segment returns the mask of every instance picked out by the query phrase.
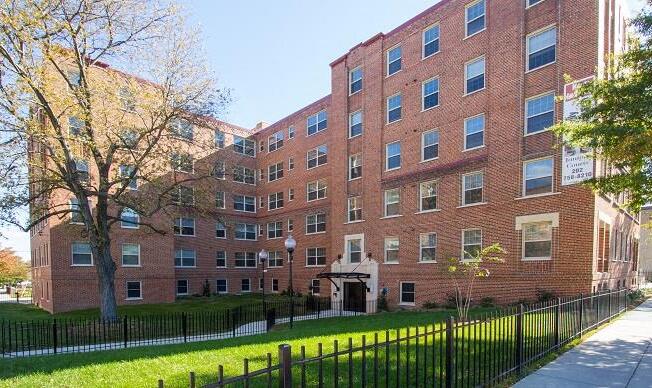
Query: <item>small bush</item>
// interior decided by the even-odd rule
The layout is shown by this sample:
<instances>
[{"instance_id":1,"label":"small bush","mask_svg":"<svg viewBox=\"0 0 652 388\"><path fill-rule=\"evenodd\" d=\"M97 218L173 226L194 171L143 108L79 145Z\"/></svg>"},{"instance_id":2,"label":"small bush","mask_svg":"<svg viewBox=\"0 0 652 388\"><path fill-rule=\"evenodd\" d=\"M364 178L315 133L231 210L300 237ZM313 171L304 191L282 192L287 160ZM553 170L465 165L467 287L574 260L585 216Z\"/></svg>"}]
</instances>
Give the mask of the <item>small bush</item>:
<instances>
[{"instance_id":1,"label":"small bush","mask_svg":"<svg viewBox=\"0 0 652 388\"><path fill-rule=\"evenodd\" d=\"M556 295L554 292L546 290L537 289L536 291L537 301L540 302L546 302L554 300L558 297Z\"/></svg>"},{"instance_id":2,"label":"small bush","mask_svg":"<svg viewBox=\"0 0 652 388\"><path fill-rule=\"evenodd\" d=\"M423 303L422 307L425 309L435 309L439 308L439 305L436 301L432 300L433 301L428 301L424 303Z\"/></svg>"},{"instance_id":3,"label":"small bush","mask_svg":"<svg viewBox=\"0 0 652 388\"><path fill-rule=\"evenodd\" d=\"M481 299L480 306L486 308L495 307L496 305L495 299L492 297L485 297Z\"/></svg>"},{"instance_id":4,"label":"small bush","mask_svg":"<svg viewBox=\"0 0 652 388\"><path fill-rule=\"evenodd\" d=\"M457 309L457 303L455 294L449 294L447 297L445 304L442 306L448 309ZM461 302L464 303L467 301L465 300Z\"/></svg>"},{"instance_id":5,"label":"small bush","mask_svg":"<svg viewBox=\"0 0 652 388\"><path fill-rule=\"evenodd\" d=\"M388 303L386 298L385 294L380 294L382 295L378 298L377 305L377 309L380 311L389 311Z\"/></svg>"},{"instance_id":6,"label":"small bush","mask_svg":"<svg viewBox=\"0 0 652 388\"><path fill-rule=\"evenodd\" d=\"M634 303L639 303L645 300L646 299L646 295L645 294L642 290L638 289L639 290L632 291L628 293L628 297L629 303L636 304Z\"/></svg>"}]
</instances>

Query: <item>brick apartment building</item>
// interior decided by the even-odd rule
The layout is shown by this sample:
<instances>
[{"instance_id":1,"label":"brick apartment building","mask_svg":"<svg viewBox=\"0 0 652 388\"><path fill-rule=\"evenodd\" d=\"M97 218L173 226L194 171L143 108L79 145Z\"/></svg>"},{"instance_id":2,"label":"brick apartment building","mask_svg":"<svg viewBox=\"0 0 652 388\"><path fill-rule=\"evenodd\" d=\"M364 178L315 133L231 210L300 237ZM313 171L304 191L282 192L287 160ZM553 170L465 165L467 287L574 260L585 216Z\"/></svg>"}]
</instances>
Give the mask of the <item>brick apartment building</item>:
<instances>
[{"instance_id":1,"label":"brick apartment building","mask_svg":"<svg viewBox=\"0 0 652 388\"><path fill-rule=\"evenodd\" d=\"M288 263L283 241L290 234L298 241L293 263L294 289L340 300L362 297L372 301L384 290L391 305L418 306L427 301L444 302L453 291L445 260L496 242L507 250L505 264L492 266L490 278L477 282L476 300L486 296L505 302L535 298L538 290L563 295L634 285L639 227L637 218L620 207L625 197L607 198L582 186L562 167L576 150L562 150L559 140L547 128L564 117L564 104L554 97L565 95L565 74L576 80L604 76L605 58L626 48L625 3L619 0L443 0L391 31L371 37L331 63L331 94L276 122L248 130L217 121L195 131L216 131L215 160L233 174L215 186L216 217L179 214L179 218L160 220L171 232L165 235L146 233L143 229L124 228L114 231L113 252L117 264L116 285L119 304L173 302L178 295L200 293L206 280L215 293L274 292L288 288ZM77 224L51 221L32 230L34 302L50 311L63 311L98 305L96 276ZM321 272L364 273L364 286L357 280L317 278ZM261 282L262 269L256 258L262 248L271 253L264 286ZM607 164L589 161L588 175L609 173Z\"/></svg>"}]
</instances>

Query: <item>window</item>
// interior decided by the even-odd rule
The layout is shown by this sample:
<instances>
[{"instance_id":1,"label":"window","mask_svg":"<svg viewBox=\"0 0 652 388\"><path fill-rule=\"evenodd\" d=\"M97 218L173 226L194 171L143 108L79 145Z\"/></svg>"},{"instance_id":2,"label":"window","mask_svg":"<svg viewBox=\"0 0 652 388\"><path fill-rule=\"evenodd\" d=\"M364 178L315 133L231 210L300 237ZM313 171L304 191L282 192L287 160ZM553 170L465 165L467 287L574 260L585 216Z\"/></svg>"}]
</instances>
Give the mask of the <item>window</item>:
<instances>
[{"instance_id":1,"label":"window","mask_svg":"<svg viewBox=\"0 0 652 388\"><path fill-rule=\"evenodd\" d=\"M415 305L415 283L409 282L400 282L400 304L409 305Z\"/></svg>"},{"instance_id":2,"label":"window","mask_svg":"<svg viewBox=\"0 0 652 388\"><path fill-rule=\"evenodd\" d=\"M420 236L420 255L419 260L422 262L435 262L436 260L437 237L436 233L421 233Z\"/></svg>"},{"instance_id":3,"label":"window","mask_svg":"<svg viewBox=\"0 0 652 388\"><path fill-rule=\"evenodd\" d=\"M465 10L466 20L466 36L468 37L481 31L485 29L485 0L481 0L471 4L467 6Z\"/></svg>"},{"instance_id":4,"label":"window","mask_svg":"<svg viewBox=\"0 0 652 388\"><path fill-rule=\"evenodd\" d=\"M463 240L462 253L464 260L471 260L475 259L482 248L482 231L478 229L463 230Z\"/></svg>"},{"instance_id":5,"label":"window","mask_svg":"<svg viewBox=\"0 0 652 388\"><path fill-rule=\"evenodd\" d=\"M386 145L386 171L397 169L401 167L401 146L400 141L395 141L397 142L390 143Z\"/></svg>"},{"instance_id":6,"label":"window","mask_svg":"<svg viewBox=\"0 0 652 388\"><path fill-rule=\"evenodd\" d=\"M357 179L362 177L362 158L361 154L357 154L349 157L349 180Z\"/></svg>"},{"instance_id":7,"label":"window","mask_svg":"<svg viewBox=\"0 0 652 388\"><path fill-rule=\"evenodd\" d=\"M268 139L268 151L271 152L275 151L283 147L284 139L284 132L282 131L278 131L270 136Z\"/></svg>"},{"instance_id":8,"label":"window","mask_svg":"<svg viewBox=\"0 0 652 388\"><path fill-rule=\"evenodd\" d=\"M529 35L527 39L527 51L528 55L527 60L527 70L530 71L544 66L551 63L555 62L556 58L556 49L557 31L556 27L552 27L543 31Z\"/></svg>"},{"instance_id":9,"label":"window","mask_svg":"<svg viewBox=\"0 0 652 388\"><path fill-rule=\"evenodd\" d=\"M293 170L294 168L294 158L292 157L291 156L288 160L288 170Z\"/></svg>"},{"instance_id":10,"label":"window","mask_svg":"<svg viewBox=\"0 0 652 388\"><path fill-rule=\"evenodd\" d=\"M278 221L276 222L272 222L267 224L267 234L268 239L274 239L283 237L283 223L282 221Z\"/></svg>"},{"instance_id":11,"label":"window","mask_svg":"<svg viewBox=\"0 0 652 388\"><path fill-rule=\"evenodd\" d=\"M255 241L257 238L257 225L255 224L236 223L235 226L235 236L234 234L236 240L250 240Z\"/></svg>"},{"instance_id":12,"label":"window","mask_svg":"<svg viewBox=\"0 0 652 388\"><path fill-rule=\"evenodd\" d=\"M307 136L313 135L323 130L327 129L327 112L324 110L312 115L307 118Z\"/></svg>"},{"instance_id":13,"label":"window","mask_svg":"<svg viewBox=\"0 0 652 388\"><path fill-rule=\"evenodd\" d=\"M253 185L255 185L255 170L242 166L234 166L233 171L233 178L234 182L243 183Z\"/></svg>"},{"instance_id":14,"label":"window","mask_svg":"<svg viewBox=\"0 0 652 388\"><path fill-rule=\"evenodd\" d=\"M279 251L270 251L269 254L268 263L268 267L273 268L278 267L282 267L283 265L283 252Z\"/></svg>"},{"instance_id":15,"label":"window","mask_svg":"<svg viewBox=\"0 0 652 388\"><path fill-rule=\"evenodd\" d=\"M309 287L312 294L313 295L319 295L320 293L320 280L318 279L311 279L310 286L311 287Z\"/></svg>"},{"instance_id":16,"label":"window","mask_svg":"<svg viewBox=\"0 0 652 388\"><path fill-rule=\"evenodd\" d=\"M79 159L75 159L75 172L80 182L88 182L90 178L89 171L89 166L87 161Z\"/></svg>"},{"instance_id":17,"label":"window","mask_svg":"<svg viewBox=\"0 0 652 388\"><path fill-rule=\"evenodd\" d=\"M259 290L263 290L265 285L264 283L264 279L262 278L257 279L259 280Z\"/></svg>"},{"instance_id":18,"label":"window","mask_svg":"<svg viewBox=\"0 0 652 388\"><path fill-rule=\"evenodd\" d=\"M219 192L216 192L216 208L221 209L225 209L225 192L221 191L217 191Z\"/></svg>"},{"instance_id":19,"label":"window","mask_svg":"<svg viewBox=\"0 0 652 388\"><path fill-rule=\"evenodd\" d=\"M196 267L196 253L194 250L184 249L176 249L175 252L175 267Z\"/></svg>"},{"instance_id":20,"label":"window","mask_svg":"<svg viewBox=\"0 0 652 388\"><path fill-rule=\"evenodd\" d=\"M348 222L362 221L362 200L360 196L354 197L348 197Z\"/></svg>"},{"instance_id":21,"label":"window","mask_svg":"<svg viewBox=\"0 0 652 388\"><path fill-rule=\"evenodd\" d=\"M290 126L288 129L288 137L289 139L293 139L295 136L295 130L294 126Z\"/></svg>"},{"instance_id":22,"label":"window","mask_svg":"<svg viewBox=\"0 0 652 388\"><path fill-rule=\"evenodd\" d=\"M121 224L121 228L134 229L138 229L139 227L140 219L138 213L132 209L128 208L124 208L120 214Z\"/></svg>"},{"instance_id":23,"label":"window","mask_svg":"<svg viewBox=\"0 0 652 388\"><path fill-rule=\"evenodd\" d=\"M288 232L292 232L294 229L294 224L293 219L288 219L287 228L288 226Z\"/></svg>"},{"instance_id":24,"label":"window","mask_svg":"<svg viewBox=\"0 0 652 388\"><path fill-rule=\"evenodd\" d=\"M435 130L431 130L423 133L422 136L422 161L426 161L433 160L438 158L439 142L439 131Z\"/></svg>"},{"instance_id":25,"label":"window","mask_svg":"<svg viewBox=\"0 0 652 388\"><path fill-rule=\"evenodd\" d=\"M217 179L225 180L225 173L226 172L225 163L222 161L216 161L214 165L212 175Z\"/></svg>"},{"instance_id":26,"label":"window","mask_svg":"<svg viewBox=\"0 0 652 388\"><path fill-rule=\"evenodd\" d=\"M272 292L278 292L279 290L279 283L278 279L273 278L272 281Z\"/></svg>"},{"instance_id":27,"label":"window","mask_svg":"<svg viewBox=\"0 0 652 388\"><path fill-rule=\"evenodd\" d=\"M431 108L435 107L439 105L439 78L435 78L422 82L422 110L427 110Z\"/></svg>"},{"instance_id":28,"label":"window","mask_svg":"<svg viewBox=\"0 0 652 388\"><path fill-rule=\"evenodd\" d=\"M255 197L251 196L239 195L233 195L234 209L238 211L248 212L255 213L256 209Z\"/></svg>"},{"instance_id":29,"label":"window","mask_svg":"<svg viewBox=\"0 0 652 388\"><path fill-rule=\"evenodd\" d=\"M361 90L363 85L363 71L361 67L358 67L350 71L349 76L350 87L349 94L354 94Z\"/></svg>"},{"instance_id":30,"label":"window","mask_svg":"<svg viewBox=\"0 0 652 388\"><path fill-rule=\"evenodd\" d=\"M544 0L527 0L527 6L530 7L539 3Z\"/></svg>"},{"instance_id":31,"label":"window","mask_svg":"<svg viewBox=\"0 0 652 388\"><path fill-rule=\"evenodd\" d=\"M400 189L395 187L394 189L384 190L384 216L387 217L395 216L400 214Z\"/></svg>"},{"instance_id":32,"label":"window","mask_svg":"<svg viewBox=\"0 0 652 388\"><path fill-rule=\"evenodd\" d=\"M246 156L255 157L255 141L251 139L246 139L238 136L234 136L234 140L233 149L235 153L241 154Z\"/></svg>"},{"instance_id":33,"label":"window","mask_svg":"<svg viewBox=\"0 0 652 388\"><path fill-rule=\"evenodd\" d=\"M193 132L193 125L188 121L184 119L174 119L170 124L170 131L172 136L180 138L187 140L193 140L194 133Z\"/></svg>"},{"instance_id":34,"label":"window","mask_svg":"<svg viewBox=\"0 0 652 388\"><path fill-rule=\"evenodd\" d=\"M525 196L549 193L553 191L553 158L547 158L524 162L524 194Z\"/></svg>"},{"instance_id":35,"label":"window","mask_svg":"<svg viewBox=\"0 0 652 388\"><path fill-rule=\"evenodd\" d=\"M294 190L293 188L289 188L288 191L288 200L290 201L294 200Z\"/></svg>"},{"instance_id":36,"label":"window","mask_svg":"<svg viewBox=\"0 0 652 388\"><path fill-rule=\"evenodd\" d=\"M465 66L465 94L469 94L479 90L484 89L485 85L485 59L486 58L482 57L469 62Z\"/></svg>"},{"instance_id":37,"label":"window","mask_svg":"<svg viewBox=\"0 0 652 388\"><path fill-rule=\"evenodd\" d=\"M176 153L172 153L170 157L172 169L175 171L187 173L192 174L194 170L194 164L192 155L188 153L180 153L174 152Z\"/></svg>"},{"instance_id":38,"label":"window","mask_svg":"<svg viewBox=\"0 0 652 388\"><path fill-rule=\"evenodd\" d=\"M466 174L462 176L462 186L463 190L462 201L462 205L467 205L479 203L483 203L483 172L473 172L475 173Z\"/></svg>"},{"instance_id":39,"label":"window","mask_svg":"<svg viewBox=\"0 0 652 388\"><path fill-rule=\"evenodd\" d=\"M216 129L214 133L215 141L215 147L219 149L223 149L225 146L225 133L220 130Z\"/></svg>"},{"instance_id":40,"label":"window","mask_svg":"<svg viewBox=\"0 0 652 388\"><path fill-rule=\"evenodd\" d=\"M137 190L138 186L137 178L134 172L134 166L130 165L119 165L119 175L124 181L122 186L132 190ZM133 174L133 178L130 178L132 175Z\"/></svg>"},{"instance_id":41,"label":"window","mask_svg":"<svg viewBox=\"0 0 652 388\"><path fill-rule=\"evenodd\" d=\"M121 103L121 108L126 111L130 112L134 112L136 103L135 98L132 92L126 87L121 87L118 92L118 96Z\"/></svg>"},{"instance_id":42,"label":"window","mask_svg":"<svg viewBox=\"0 0 652 388\"><path fill-rule=\"evenodd\" d=\"M142 285L140 281L127 281L126 284L126 288L127 298L125 299L131 300L135 300L142 299L142 292L141 287Z\"/></svg>"},{"instance_id":43,"label":"window","mask_svg":"<svg viewBox=\"0 0 652 388\"><path fill-rule=\"evenodd\" d=\"M385 263L399 263L399 237L386 237L384 240L384 259Z\"/></svg>"},{"instance_id":44,"label":"window","mask_svg":"<svg viewBox=\"0 0 652 388\"><path fill-rule=\"evenodd\" d=\"M541 222L537 222L527 223L522 225L523 241L523 260L547 260L551 258L552 254L552 222L548 221Z\"/></svg>"},{"instance_id":45,"label":"window","mask_svg":"<svg viewBox=\"0 0 652 388\"><path fill-rule=\"evenodd\" d=\"M438 52L439 52L439 45L440 29L439 25L435 25L430 27L423 31L423 47L422 58L426 58Z\"/></svg>"},{"instance_id":46,"label":"window","mask_svg":"<svg viewBox=\"0 0 652 388\"><path fill-rule=\"evenodd\" d=\"M84 222L83 216L80 209L79 200L76 198L72 198L69 200L70 214L70 223L73 224L83 224Z\"/></svg>"},{"instance_id":47,"label":"window","mask_svg":"<svg viewBox=\"0 0 652 388\"><path fill-rule=\"evenodd\" d=\"M256 268L257 264L256 252L235 252L235 268Z\"/></svg>"},{"instance_id":48,"label":"window","mask_svg":"<svg viewBox=\"0 0 652 388\"><path fill-rule=\"evenodd\" d=\"M321 266L326 265L326 248L318 248L306 248L306 266Z\"/></svg>"},{"instance_id":49,"label":"window","mask_svg":"<svg viewBox=\"0 0 652 388\"><path fill-rule=\"evenodd\" d=\"M276 192L278 193L269 194L268 199L268 208L269 210L273 210L283 208L284 204L284 193L282 192Z\"/></svg>"},{"instance_id":50,"label":"window","mask_svg":"<svg viewBox=\"0 0 652 388\"><path fill-rule=\"evenodd\" d=\"M327 162L328 147L326 145L322 145L307 152L307 169L314 168L326 164Z\"/></svg>"},{"instance_id":51,"label":"window","mask_svg":"<svg viewBox=\"0 0 652 388\"><path fill-rule=\"evenodd\" d=\"M349 138L352 138L361 135L363 131L363 115L362 111L357 111L349 114Z\"/></svg>"},{"instance_id":52,"label":"window","mask_svg":"<svg viewBox=\"0 0 652 388\"><path fill-rule=\"evenodd\" d=\"M347 257L349 263L360 263L362 259L363 241L361 238L351 238L346 240L347 243L346 248Z\"/></svg>"},{"instance_id":53,"label":"window","mask_svg":"<svg viewBox=\"0 0 652 388\"><path fill-rule=\"evenodd\" d=\"M217 222L216 225L216 238L222 239L226 239L226 227L224 223L222 222Z\"/></svg>"},{"instance_id":54,"label":"window","mask_svg":"<svg viewBox=\"0 0 652 388\"><path fill-rule=\"evenodd\" d=\"M80 86L81 86L81 77L80 72L75 70L72 70L67 72L68 80L69 83L73 88L74 89Z\"/></svg>"},{"instance_id":55,"label":"window","mask_svg":"<svg viewBox=\"0 0 652 388\"><path fill-rule=\"evenodd\" d=\"M174 234L181 236L195 236L195 218L175 218L174 229Z\"/></svg>"},{"instance_id":56,"label":"window","mask_svg":"<svg viewBox=\"0 0 652 388\"><path fill-rule=\"evenodd\" d=\"M194 205L194 188L185 186L178 186L175 191L174 188L171 195L172 202L178 205L189 206Z\"/></svg>"},{"instance_id":57,"label":"window","mask_svg":"<svg viewBox=\"0 0 652 388\"><path fill-rule=\"evenodd\" d=\"M306 215L306 234L311 234L325 232L326 230L326 215L323 213L316 214Z\"/></svg>"},{"instance_id":58,"label":"window","mask_svg":"<svg viewBox=\"0 0 652 388\"><path fill-rule=\"evenodd\" d=\"M176 295L180 296L187 295L188 295L188 280L177 280L176 283Z\"/></svg>"},{"instance_id":59,"label":"window","mask_svg":"<svg viewBox=\"0 0 652 388\"><path fill-rule=\"evenodd\" d=\"M74 242L72 245L72 266L89 266L93 265L93 261L91 248L89 243L78 242Z\"/></svg>"},{"instance_id":60,"label":"window","mask_svg":"<svg viewBox=\"0 0 652 388\"><path fill-rule=\"evenodd\" d=\"M484 114L465 119L464 126L465 135L464 140L464 149L468 150L484 146L484 140L485 118Z\"/></svg>"},{"instance_id":61,"label":"window","mask_svg":"<svg viewBox=\"0 0 652 388\"><path fill-rule=\"evenodd\" d=\"M402 97L400 93L396 94L387 98L387 124L392 123L401 119Z\"/></svg>"},{"instance_id":62,"label":"window","mask_svg":"<svg viewBox=\"0 0 652 388\"><path fill-rule=\"evenodd\" d=\"M251 292L251 280L247 278L243 278L242 280L241 278L241 292Z\"/></svg>"},{"instance_id":63,"label":"window","mask_svg":"<svg viewBox=\"0 0 652 388\"><path fill-rule=\"evenodd\" d=\"M397 46L392 48L387 51L387 76L390 76L401 70L401 63L402 51L401 46Z\"/></svg>"},{"instance_id":64,"label":"window","mask_svg":"<svg viewBox=\"0 0 652 388\"><path fill-rule=\"evenodd\" d=\"M326 198L327 194L327 187L326 180L316 180L318 181L309 182L307 185L307 201L312 201Z\"/></svg>"},{"instance_id":65,"label":"window","mask_svg":"<svg viewBox=\"0 0 652 388\"><path fill-rule=\"evenodd\" d=\"M76 117L72 116L68 118L68 132L70 136L75 137L80 136L85 125L85 123L80 119Z\"/></svg>"},{"instance_id":66,"label":"window","mask_svg":"<svg viewBox=\"0 0 652 388\"><path fill-rule=\"evenodd\" d=\"M438 186L437 181L421 182L420 185L420 212L429 211L437 209L437 190Z\"/></svg>"},{"instance_id":67,"label":"window","mask_svg":"<svg viewBox=\"0 0 652 388\"><path fill-rule=\"evenodd\" d=\"M216 282L216 292L219 294L224 294L228 293L228 286L227 279L217 279Z\"/></svg>"},{"instance_id":68,"label":"window","mask_svg":"<svg viewBox=\"0 0 652 388\"><path fill-rule=\"evenodd\" d=\"M601 219L599 221L598 239L597 270L599 272L608 272L609 268L609 261L611 257L611 225Z\"/></svg>"},{"instance_id":69,"label":"window","mask_svg":"<svg viewBox=\"0 0 652 388\"><path fill-rule=\"evenodd\" d=\"M270 182L274 181L283 177L283 162L280 162L275 164L268 166L268 181Z\"/></svg>"},{"instance_id":70,"label":"window","mask_svg":"<svg viewBox=\"0 0 652 388\"><path fill-rule=\"evenodd\" d=\"M526 101L526 134L531 134L541 132L547 130L554 122L554 93L549 93L541 96L531 98Z\"/></svg>"}]
</instances>

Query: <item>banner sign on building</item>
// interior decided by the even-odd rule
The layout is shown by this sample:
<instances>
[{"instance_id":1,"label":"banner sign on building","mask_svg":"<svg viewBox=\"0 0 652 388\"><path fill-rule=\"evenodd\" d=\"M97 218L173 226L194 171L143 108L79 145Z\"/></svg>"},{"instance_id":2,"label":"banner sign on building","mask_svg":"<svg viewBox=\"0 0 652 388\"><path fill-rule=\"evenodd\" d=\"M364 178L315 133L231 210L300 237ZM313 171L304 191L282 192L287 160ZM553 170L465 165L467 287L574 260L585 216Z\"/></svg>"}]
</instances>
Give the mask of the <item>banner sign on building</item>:
<instances>
[{"instance_id":1,"label":"banner sign on building","mask_svg":"<svg viewBox=\"0 0 652 388\"><path fill-rule=\"evenodd\" d=\"M592 157L592 149L584 147L570 147L564 144L562 155L562 185L570 185L580 183L594 177L594 161ZM591 80L593 76L564 85L564 90L563 113L563 120L567 121L576 119L581 111L580 101L581 97L577 95L577 89L583 84Z\"/></svg>"}]
</instances>

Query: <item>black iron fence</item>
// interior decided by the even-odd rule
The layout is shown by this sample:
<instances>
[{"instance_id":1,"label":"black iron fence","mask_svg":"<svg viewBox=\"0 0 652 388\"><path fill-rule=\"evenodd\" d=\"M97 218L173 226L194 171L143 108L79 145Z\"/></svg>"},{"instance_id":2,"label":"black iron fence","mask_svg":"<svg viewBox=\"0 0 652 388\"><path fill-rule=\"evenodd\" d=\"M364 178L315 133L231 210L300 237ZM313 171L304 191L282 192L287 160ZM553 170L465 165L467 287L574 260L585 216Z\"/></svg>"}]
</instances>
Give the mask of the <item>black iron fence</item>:
<instances>
[{"instance_id":1,"label":"black iron fence","mask_svg":"<svg viewBox=\"0 0 652 388\"><path fill-rule=\"evenodd\" d=\"M252 387L261 386L300 387L377 386L415 386L465 387L493 385L521 372L524 368L626 310L627 302L627 290L617 290L556 300L532 305L505 309L499 312L472 317L466 321L457 321L453 318L421 327L403 329L374 334L373 338L362 337L357 342L350 338L342 345L337 339L331 344L317 344L316 349L293 349L288 345L279 345L277 358L268 353L252 360L244 359L241 374L226 376L222 365L218 366L216 375L203 382L205 387L217 388L237 386ZM195 373L191 372L189 385L194 388L198 383ZM159 387L164 387L164 381L159 379ZM254 369L255 363L263 367Z\"/></svg>"},{"instance_id":2,"label":"black iron fence","mask_svg":"<svg viewBox=\"0 0 652 388\"><path fill-rule=\"evenodd\" d=\"M340 302L317 298L295 298L293 310L289 301L278 300L230 309L210 312L183 313L137 316L124 316L117 320L87 319L60 319L23 321L17 322L4 320L0 321L0 353L2 358L65 353L73 353L151 345L157 345L222 339L264 333L276 324L289 322L291 318L295 321L340 316L353 316L375 311L375 302L370 302L363 308L349 309Z\"/></svg>"}]
</instances>

